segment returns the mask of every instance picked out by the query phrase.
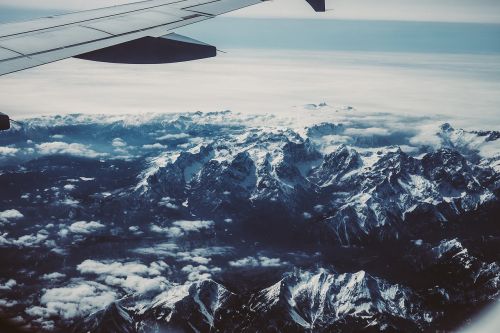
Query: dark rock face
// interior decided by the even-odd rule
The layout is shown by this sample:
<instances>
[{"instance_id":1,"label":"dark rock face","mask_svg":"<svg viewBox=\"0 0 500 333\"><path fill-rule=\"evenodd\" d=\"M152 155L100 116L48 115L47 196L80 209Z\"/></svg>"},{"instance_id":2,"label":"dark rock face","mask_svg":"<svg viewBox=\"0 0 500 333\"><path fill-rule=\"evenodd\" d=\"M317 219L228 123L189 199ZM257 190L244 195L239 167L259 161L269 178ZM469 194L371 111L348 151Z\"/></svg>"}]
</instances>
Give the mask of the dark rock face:
<instances>
[{"instance_id":1,"label":"dark rock face","mask_svg":"<svg viewBox=\"0 0 500 333\"><path fill-rule=\"evenodd\" d=\"M102 310L89 316L81 321L80 323L76 324L72 331L76 333L79 332L112 333L132 333L136 332L134 322L129 312L117 303L112 303Z\"/></svg>"}]
</instances>

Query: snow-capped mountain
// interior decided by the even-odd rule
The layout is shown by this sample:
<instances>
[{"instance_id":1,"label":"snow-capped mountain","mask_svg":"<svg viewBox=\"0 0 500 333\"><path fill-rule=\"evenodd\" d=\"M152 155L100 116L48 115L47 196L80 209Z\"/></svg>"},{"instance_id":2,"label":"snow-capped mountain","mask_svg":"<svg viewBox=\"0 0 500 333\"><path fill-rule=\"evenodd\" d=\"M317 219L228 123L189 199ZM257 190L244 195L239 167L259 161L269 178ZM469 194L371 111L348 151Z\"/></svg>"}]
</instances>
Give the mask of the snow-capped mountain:
<instances>
[{"instance_id":1,"label":"snow-capped mountain","mask_svg":"<svg viewBox=\"0 0 500 333\"><path fill-rule=\"evenodd\" d=\"M431 312L426 310L420 298L412 292L409 288L373 277L363 271L344 274L330 274L324 271L314 273L297 271L286 275L283 279L268 288L249 294L237 295L230 292L221 285L211 280L205 280L175 287L155 297L149 305L133 312L134 322L131 326L131 316L119 305L114 303L104 310L90 316L75 327L73 332L163 332L167 331L184 332L237 331L250 332L303 332L364 331L421 330L429 326L433 319Z\"/></svg>"},{"instance_id":2,"label":"snow-capped mountain","mask_svg":"<svg viewBox=\"0 0 500 333\"><path fill-rule=\"evenodd\" d=\"M493 131L455 129L449 124L426 118L407 118L386 114L372 115L326 107L306 108L308 124L301 118L223 112L110 117L77 115L31 119L0 135L0 247L5 254L0 259L0 311L22 328L49 332L261 332L414 331L453 330L500 296L500 233L496 217L500 212L500 133Z\"/></svg>"},{"instance_id":3,"label":"snow-capped mountain","mask_svg":"<svg viewBox=\"0 0 500 333\"><path fill-rule=\"evenodd\" d=\"M363 270L355 273L337 274L330 274L323 272L315 274L298 272L286 276L282 280L252 296L250 302L249 307L254 310L258 319L251 318L242 326L249 331L255 330L268 331L295 331L299 332L308 331L320 332L339 331L380 331L398 329L404 329L416 330L425 328L427 322L432 322L432 316L425 311L418 297L413 294L408 288L395 284L391 284L381 279L372 277Z\"/></svg>"},{"instance_id":4,"label":"snow-capped mountain","mask_svg":"<svg viewBox=\"0 0 500 333\"><path fill-rule=\"evenodd\" d=\"M230 309L230 299L235 296L221 285L211 280L202 280L191 284L174 287L168 291L155 297L151 304L140 310L137 314L138 322L138 332L187 331L209 332L216 329L219 324L221 313Z\"/></svg>"},{"instance_id":5,"label":"snow-capped mountain","mask_svg":"<svg viewBox=\"0 0 500 333\"><path fill-rule=\"evenodd\" d=\"M135 190L143 200L159 200L166 197L179 203L185 202L186 213L216 219L251 220L254 228L258 216L279 221L285 218L289 227L301 230L304 223L314 222L328 241L335 241L345 245L361 243L368 238L395 239L402 237L413 237L414 228L422 230L422 217L426 224L440 225L498 202L499 179L497 170L483 159L470 158L447 146L459 145L461 139L451 140L459 134L450 135L450 127L446 124L437 135L447 135L444 148L417 154L406 153L396 146L362 150L340 144L329 153L323 154L310 138L289 130L246 135L216 140L207 145L202 144L193 151L182 152L175 158L145 175ZM314 131L316 138L323 133L338 132L337 126L326 127L324 123L321 130Z\"/></svg>"}]
</instances>

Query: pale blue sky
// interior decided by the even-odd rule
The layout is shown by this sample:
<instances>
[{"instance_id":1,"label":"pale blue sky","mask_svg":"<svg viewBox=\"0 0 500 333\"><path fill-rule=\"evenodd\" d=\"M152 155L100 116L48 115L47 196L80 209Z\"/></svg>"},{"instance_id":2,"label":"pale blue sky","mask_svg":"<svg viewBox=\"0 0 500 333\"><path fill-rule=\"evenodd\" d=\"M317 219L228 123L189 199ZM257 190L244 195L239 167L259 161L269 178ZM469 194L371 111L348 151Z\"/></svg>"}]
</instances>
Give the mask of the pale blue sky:
<instances>
[{"instance_id":1,"label":"pale blue sky","mask_svg":"<svg viewBox=\"0 0 500 333\"><path fill-rule=\"evenodd\" d=\"M481 22L500 23L500 1L496 0L327 0L327 7L332 10L325 14L316 14L310 10L304 0L275 0L239 11L231 15L251 17L281 17L358 19L397 20L463 22ZM129 0L3 0L1 5L62 10L73 10L88 9L130 2Z\"/></svg>"}]
</instances>

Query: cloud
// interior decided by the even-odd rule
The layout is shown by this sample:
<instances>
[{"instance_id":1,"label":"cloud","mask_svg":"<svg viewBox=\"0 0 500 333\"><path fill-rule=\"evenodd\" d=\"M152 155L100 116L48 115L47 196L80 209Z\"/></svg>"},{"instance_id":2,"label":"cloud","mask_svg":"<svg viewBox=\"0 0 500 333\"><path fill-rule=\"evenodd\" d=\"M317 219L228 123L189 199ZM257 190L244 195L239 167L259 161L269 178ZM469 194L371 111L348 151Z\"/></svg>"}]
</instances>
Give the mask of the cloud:
<instances>
[{"instance_id":1,"label":"cloud","mask_svg":"<svg viewBox=\"0 0 500 333\"><path fill-rule=\"evenodd\" d=\"M9 233L4 233L0 235L0 246L7 246L12 244L12 242L11 240L7 238L8 234Z\"/></svg>"},{"instance_id":2,"label":"cloud","mask_svg":"<svg viewBox=\"0 0 500 333\"><path fill-rule=\"evenodd\" d=\"M16 239L12 239L8 238L8 234L6 233L0 235L0 246L34 247L38 246L45 241L45 245L49 246L53 245L53 242L47 241L48 237L48 231L42 230L35 234L31 234L22 236Z\"/></svg>"},{"instance_id":3,"label":"cloud","mask_svg":"<svg viewBox=\"0 0 500 333\"><path fill-rule=\"evenodd\" d=\"M434 123L426 124L418 126L418 130L417 134L410 138L410 144L417 146L429 146L433 148L438 148L441 146L442 142L441 138L437 135L441 124L442 123L436 122Z\"/></svg>"},{"instance_id":4,"label":"cloud","mask_svg":"<svg viewBox=\"0 0 500 333\"><path fill-rule=\"evenodd\" d=\"M366 128L348 128L343 132L345 135L358 136L386 136L390 134L389 130L386 128L373 127L370 127Z\"/></svg>"},{"instance_id":5,"label":"cloud","mask_svg":"<svg viewBox=\"0 0 500 333\"><path fill-rule=\"evenodd\" d=\"M176 227L161 227L153 224L150 228L151 231L156 233L165 234L169 236L169 237L176 238L181 237L185 234L184 233L180 228Z\"/></svg>"},{"instance_id":6,"label":"cloud","mask_svg":"<svg viewBox=\"0 0 500 333\"><path fill-rule=\"evenodd\" d=\"M102 274L115 276L122 277L130 275L152 276L156 276L161 275L165 267L160 265L157 263L152 263L149 267L145 265L138 262L129 262L125 263L115 262L101 262L93 260L86 260L76 267L81 273L86 274L91 274L102 275Z\"/></svg>"},{"instance_id":7,"label":"cloud","mask_svg":"<svg viewBox=\"0 0 500 333\"><path fill-rule=\"evenodd\" d=\"M483 157L488 158L494 158L499 156L500 154L500 140L496 140L496 141L487 142L479 148L480 155Z\"/></svg>"},{"instance_id":8,"label":"cloud","mask_svg":"<svg viewBox=\"0 0 500 333\"><path fill-rule=\"evenodd\" d=\"M93 158L105 156L106 154L97 152L89 148L89 146L77 143L53 142L47 142L45 143L37 144L36 147L39 154L44 155L69 155L85 157Z\"/></svg>"},{"instance_id":9,"label":"cloud","mask_svg":"<svg viewBox=\"0 0 500 333\"><path fill-rule=\"evenodd\" d=\"M0 224L8 222L13 221L20 219L24 217L24 215L17 210L15 209L9 209L11 210L7 210L0 212Z\"/></svg>"},{"instance_id":10,"label":"cloud","mask_svg":"<svg viewBox=\"0 0 500 333\"><path fill-rule=\"evenodd\" d=\"M175 199L173 199L169 197L163 197L158 203L159 206L164 206L164 207L176 210L180 208L179 207L176 203L175 205Z\"/></svg>"},{"instance_id":11,"label":"cloud","mask_svg":"<svg viewBox=\"0 0 500 333\"><path fill-rule=\"evenodd\" d=\"M157 243L150 247L142 247L134 249L130 251L137 254L145 255L168 256L176 257L176 253L175 251L178 249L178 245L174 243Z\"/></svg>"},{"instance_id":12,"label":"cloud","mask_svg":"<svg viewBox=\"0 0 500 333\"><path fill-rule=\"evenodd\" d=\"M156 143L152 144L146 144L142 146L145 149L164 149L168 148L168 147L159 143Z\"/></svg>"},{"instance_id":13,"label":"cloud","mask_svg":"<svg viewBox=\"0 0 500 333\"><path fill-rule=\"evenodd\" d=\"M19 237L17 240L12 240L12 244L23 247L30 247L37 246L48 239L48 234L44 232L38 232L36 235L32 234Z\"/></svg>"},{"instance_id":14,"label":"cloud","mask_svg":"<svg viewBox=\"0 0 500 333\"><path fill-rule=\"evenodd\" d=\"M54 273L49 273L45 274L40 277L41 280L49 280L47 281L55 280L59 280L65 277L66 277L66 275L62 273L56 272L52 272Z\"/></svg>"},{"instance_id":15,"label":"cloud","mask_svg":"<svg viewBox=\"0 0 500 333\"><path fill-rule=\"evenodd\" d=\"M169 285L168 280L164 277L159 276L151 278L147 278L135 275L130 275L125 278L121 278L113 276L109 276L105 277L103 281L108 285L120 287L124 289L128 292L144 293L152 291L160 292L165 290Z\"/></svg>"},{"instance_id":16,"label":"cloud","mask_svg":"<svg viewBox=\"0 0 500 333\"><path fill-rule=\"evenodd\" d=\"M210 267L210 268L204 265L192 266L194 265L187 265L182 268L181 271L189 275L187 277L189 281L196 281L209 279L211 278L213 273L216 273L221 271L221 269L217 267Z\"/></svg>"},{"instance_id":17,"label":"cloud","mask_svg":"<svg viewBox=\"0 0 500 333\"><path fill-rule=\"evenodd\" d=\"M153 262L148 266L138 262L127 262L123 263L117 262L103 262L92 260L86 260L77 266L77 270L84 274L93 274L98 276L97 279L107 285L120 287L124 289L128 292L136 292L143 293L149 291L163 291L169 283L165 277L160 276L170 267L162 261Z\"/></svg>"},{"instance_id":18,"label":"cloud","mask_svg":"<svg viewBox=\"0 0 500 333\"><path fill-rule=\"evenodd\" d=\"M4 147L0 146L0 156L13 156L20 150L16 148L7 147Z\"/></svg>"},{"instance_id":19,"label":"cloud","mask_svg":"<svg viewBox=\"0 0 500 333\"><path fill-rule=\"evenodd\" d=\"M54 316L58 316L64 319L68 320L85 316L93 312L101 309L116 300L117 294L109 287L99 283L91 281L79 281L64 287L48 289L44 291L40 299L40 306L34 306L27 309L26 313L32 317L50 318Z\"/></svg>"},{"instance_id":20,"label":"cloud","mask_svg":"<svg viewBox=\"0 0 500 333\"><path fill-rule=\"evenodd\" d=\"M18 302L14 300L0 299L0 308L7 308L12 307L18 305Z\"/></svg>"},{"instance_id":21,"label":"cloud","mask_svg":"<svg viewBox=\"0 0 500 333\"><path fill-rule=\"evenodd\" d=\"M204 265L208 264L211 260L211 258L209 258L189 252L178 252L177 255L177 260L182 261L190 261L198 264L202 264Z\"/></svg>"},{"instance_id":22,"label":"cloud","mask_svg":"<svg viewBox=\"0 0 500 333\"><path fill-rule=\"evenodd\" d=\"M137 226L131 226L127 229L135 235L141 235L145 233Z\"/></svg>"},{"instance_id":23,"label":"cloud","mask_svg":"<svg viewBox=\"0 0 500 333\"><path fill-rule=\"evenodd\" d=\"M127 144L123 139L119 138L116 138L112 140L112 146L115 147L126 147L127 145Z\"/></svg>"},{"instance_id":24,"label":"cloud","mask_svg":"<svg viewBox=\"0 0 500 333\"><path fill-rule=\"evenodd\" d=\"M173 225L178 227L182 229L185 232L198 232L201 230L205 229L209 229L214 226L214 221L193 220L195 221L184 220L180 220L173 223Z\"/></svg>"},{"instance_id":25,"label":"cloud","mask_svg":"<svg viewBox=\"0 0 500 333\"><path fill-rule=\"evenodd\" d=\"M77 221L79 222L75 222L69 226L69 230L73 233L80 234L89 234L102 230L105 226L102 224L98 222L92 221L88 222L84 221Z\"/></svg>"},{"instance_id":26,"label":"cloud","mask_svg":"<svg viewBox=\"0 0 500 333\"><path fill-rule=\"evenodd\" d=\"M87 177L80 177L80 181L81 180L85 182L91 181L95 180L95 178Z\"/></svg>"},{"instance_id":27,"label":"cloud","mask_svg":"<svg viewBox=\"0 0 500 333\"><path fill-rule=\"evenodd\" d=\"M0 282L0 291L2 291L13 290L11 289L17 285L17 284L16 280L12 279L9 279L9 280L2 284Z\"/></svg>"},{"instance_id":28,"label":"cloud","mask_svg":"<svg viewBox=\"0 0 500 333\"><path fill-rule=\"evenodd\" d=\"M181 237L188 233L200 232L202 230L209 229L214 226L214 221L209 221L195 220L191 221L185 220L182 220L173 222L171 227L161 227L153 224L150 228L151 231L157 233L162 233L168 235L169 237L176 238Z\"/></svg>"},{"instance_id":29,"label":"cloud","mask_svg":"<svg viewBox=\"0 0 500 333\"><path fill-rule=\"evenodd\" d=\"M157 140L162 141L175 140L186 139L191 137L189 134L185 133L177 133L173 134L166 134L157 138Z\"/></svg>"},{"instance_id":30,"label":"cloud","mask_svg":"<svg viewBox=\"0 0 500 333\"><path fill-rule=\"evenodd\" d=\"M281 261L282 260L278 258L270 258L265 256L261 256L255 257L250 256L234 261L229 261L229 265L233 267L280 267L288 264L289 263Z\"/></svg>"},{"instance_id":31,"label":"cloud","mask_svg":"<svg viewBox=\"0 0 500 333\"><path fill-rule=\"evenodd\" d=\"M500 100L498 82L491 82L482 69L486 60L489 67L498 68L498 63L479 56L468 55L460 56L416 54L409 58L397 53L375 54L359 52L353 53L338 52L235 50L222 57L207 61L163 65L162 70L146 66L119 66L91 63L71 59L24 73L19 77L15 75L0 84L0 89L3 93L2 104L7 108L15 109L21 117L37 114L68 114L66 105L72 105L71 111L77 113L100 113L117 120L117 114L137 114L137 101L140 101L140 109L148 112L171 113L198 110L218 110L231 107L235 112L274 115L268 118L270 127L277 118L283 123L295 122L305 126L320 119L332 122L343 117L347 120L359 114L371 114L382 111L395 115L431 116L444 115L446 120L462 126L498 127L497 113ZM325 100L331 105L354 105L358 111L315 110L309 111L297 106ZM165 73L176 77L176 86L166 91L162 87ZM212 88L198 91L196 102L191 97L194 77L198 86ZM33 91L31 99L22 98L22 91ZM224 79L230 74L238 78L238 84ZM46 97L50 91L55 97L47 102ZM42 70L45 79L42 88L40 83ZM474 118L470 116L470 110L475 110ZM212 89L214 80L218 82L217 87ZM81 86L82 79L88 83ZM146 85L151 88L144 91ZM308 86L315 89L303 89Z\"/></svg>"}]
</instances>

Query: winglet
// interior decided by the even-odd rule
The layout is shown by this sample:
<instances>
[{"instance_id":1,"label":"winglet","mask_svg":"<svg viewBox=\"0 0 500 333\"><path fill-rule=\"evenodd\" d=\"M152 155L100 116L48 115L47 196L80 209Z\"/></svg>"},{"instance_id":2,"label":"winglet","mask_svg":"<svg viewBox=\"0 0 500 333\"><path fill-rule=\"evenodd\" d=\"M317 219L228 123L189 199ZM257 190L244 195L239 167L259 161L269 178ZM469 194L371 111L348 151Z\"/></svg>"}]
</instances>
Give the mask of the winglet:
<instances>
[{"instance_id":1,"label":"winglet","mask_svg":"<svg viewBox=\"0 0 500 333\"><path fill-rule=\"evenodd\" d=\"M306 0L316 12L326 12L326 0Z\"/></svg>"}]
</instances>

